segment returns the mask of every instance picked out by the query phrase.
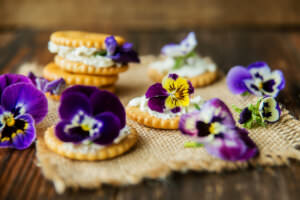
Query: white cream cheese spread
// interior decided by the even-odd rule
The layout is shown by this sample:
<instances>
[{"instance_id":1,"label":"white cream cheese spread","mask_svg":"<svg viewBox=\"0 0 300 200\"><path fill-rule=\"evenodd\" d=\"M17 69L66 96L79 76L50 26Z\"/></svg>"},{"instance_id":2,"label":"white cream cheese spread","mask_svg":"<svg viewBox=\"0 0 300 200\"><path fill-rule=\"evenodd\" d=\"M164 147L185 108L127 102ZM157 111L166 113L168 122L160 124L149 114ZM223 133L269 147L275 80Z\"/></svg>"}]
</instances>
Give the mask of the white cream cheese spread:
<instances>
[{"instance_id":1,"label":"white cream cheese spread","mask_svg":"<svg viewBox=\"0 0 300 200\"><path fill-rule=\"evenodd\" d=\"M95 55L95 53L100 51L100 49L94 48L88 48L83 46L75 48L66 46L58 45L50 41L48 44L48 48L51 53L56 53L60 56L68 60L77 62L81 62L87 65L90 65L101 68L102 67L109 67L114 65L119 66L121 65L116 65L114 61L111 58L99 55Z\"/></svg>"},{"instance_id":2,"label":"white cream cheese spread","mask_svg":"<svg viewBox=\"0 0 300 200\"><path fill-rule=\"evenodd\" d=\"M177 69L172 69L175 64L175 59L171 57L167 57L163 60L154 62L149 65L149 67L154 69L158 71L163 74L174 73L178 74L179 76L188 77L194 77L198 75L200 75L206 72L212 72L216 71L216 65L210 58L206 57L201 57L196 55L191 57L187 58L184 65Z\"/></svg>"},{"instance_id":3,"label":"white cream cheese spread","mask_svg":"<svg viewBox=\"0 0 300 200\"><path fill-rule=\"evenodd\" d=\"M66 153L67 152L82 153L84 154L89 153L95 153L101 149L105 148L107 146L103 145L100 145L91 143L91 144L87 141L80 144L76 144L69 142L67 142L63 143L62 147ZM124 139L130 134L130 128L127 126L124 127L124 128L120 130L120 134L119 135L113 142L115 144L119 143Z\"/></svg>"},{"instance_id":4,"label":"white cream cheese spread","mask_svg":"<svg viewBox=\"0 0 300 200\"><path fill-rule=\"evenodd\" d=\"M148 106L148 99L144 96L134 98L129 102L128 106L137 107L142 111L149 113L149 114L158 118L165 119L175 118L176 117L196 110L195 104L196 104L200 107L205 102L200 96L196 96L192 98L190 98L190 102L189 106L181 108L180 112L174 113L169 110L166 110L162 113L151 110Z\"/></svg>"}]
</instances>

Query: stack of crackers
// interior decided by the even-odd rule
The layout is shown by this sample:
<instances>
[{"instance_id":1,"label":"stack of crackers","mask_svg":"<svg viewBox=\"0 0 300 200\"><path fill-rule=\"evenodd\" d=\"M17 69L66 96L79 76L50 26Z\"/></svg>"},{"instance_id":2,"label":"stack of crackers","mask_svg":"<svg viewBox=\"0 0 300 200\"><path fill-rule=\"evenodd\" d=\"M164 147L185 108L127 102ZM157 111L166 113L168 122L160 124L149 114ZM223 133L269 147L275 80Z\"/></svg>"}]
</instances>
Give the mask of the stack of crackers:
<instances>
[{"instance_id":1,"label":"stack of crackers","mask_svg":"<svg viewBox=\"0 0 300 200\"><path fill-rule=\"evenodd\" d=\"M77 84L82 85L95 86L99 88L113 92L115 92L115 85L118 79L119 73L125 72L128 68L128 66L114 63L106 58L99 56L97 58L97 53L105 51L105 39L111 35L74 31L63 31L59 32L55 32L50 36L49 49L51 53L57 53L54 59L54 61L46 65L43 72L43 77L50 81L51 81L63 78L68 86ZM118 45L122 45L125 41L122 37L114 36L115 40L117 41ZM99 63L99 58L102 59Z\"/></svg>"}]
</instances>

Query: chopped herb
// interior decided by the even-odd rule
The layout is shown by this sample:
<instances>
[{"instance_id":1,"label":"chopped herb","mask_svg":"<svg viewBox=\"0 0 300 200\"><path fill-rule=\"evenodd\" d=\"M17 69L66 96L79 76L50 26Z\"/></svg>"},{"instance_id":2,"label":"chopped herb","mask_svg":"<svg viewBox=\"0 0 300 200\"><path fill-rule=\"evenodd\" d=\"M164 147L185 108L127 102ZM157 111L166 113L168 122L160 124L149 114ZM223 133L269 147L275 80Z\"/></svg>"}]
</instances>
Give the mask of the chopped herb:
<instances>
[{"instance_id":1,"label":"chopped herb","mask_svg":"<svg viewBox=\"0 0 300 200\"><path fill-rule=\"evenodd\" d=\"M194 148L203 147L204 145L200 143L191 141L190 142L186 142L184 145L185 148Z\"/></svg>"},{"instance_id":2,"label":"chopped herb","mask_svg":"<svg viewBox=\"0 0 300 200\"><path fill-rule=\"evenodd\" d=\"M107 52L106 50L100 50L102 51L98 51L94 53L94 56L104 56L108 53Z\"/></svg>"}]
</instances>

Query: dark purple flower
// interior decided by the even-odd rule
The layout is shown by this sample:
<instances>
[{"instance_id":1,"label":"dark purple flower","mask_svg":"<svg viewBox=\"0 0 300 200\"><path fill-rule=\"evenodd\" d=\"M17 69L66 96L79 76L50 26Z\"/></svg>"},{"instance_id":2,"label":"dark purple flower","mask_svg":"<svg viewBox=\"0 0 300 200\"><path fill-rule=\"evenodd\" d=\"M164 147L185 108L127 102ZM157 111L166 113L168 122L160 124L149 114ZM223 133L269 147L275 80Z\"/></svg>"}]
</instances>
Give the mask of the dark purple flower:
<instances>
[{"instance_id":1,"label":"dark purple flower","mask_svg":"<svg viewBox=\"0 0 300 200\"><path fill-rule=\"evenodd\" d=\"M10 85L20 82L31 83L30 79L27 77L23 75L15 74L2 74L4 75L0 75L0 96L2 96L2 93L4 89Z\"/></svg>"},{"instance_id":2,"label":"dark purple flower","mask_svg":"<svg viewBox=\"0 0 300 200\"><path fill-rule=\"evenodd\" d=\"M252 113L248 108L247 106L246 108L244 108L240 114L239 123L242 124L246 123L250 120L252 116Z\"/></svg>"},{"instance_id":3,"label":"dark purple flower","mask_svg":"<svg viewBox=\"0 0 300 200\"><path fill-rule=\"evenodd\" d=\"M179 127L180 131L184 134L189 136L199 143L203 144L209 153L217 157L225 160L234 161L240 161L247 160L255 156L258 152L257 148L253 141L249 138L248 133L245 129L241 129L237 127L230 111L226 105L219 99L215 98L208 101L202 106L200 111L197 111L183 115L180 120Z\"/></svg>"},{"instance_id":4,"label":"dark purple flower","mask_svg":"<svg viewBox=\"0 0 300 200\"><path fill-rule=\"evenodd\" d=\"M189 81L181 77L176 74L170 74L164 78L163 83L156 83L149 87L145 95L148 100L148 105L151 110L158 112L163 113L165 109L169 109L174 113L180 112L180 107L184 107L189 105L189 97L194 91L193 87Z\"/></svg>"},{"instance_id":5,"label":"dark purple flower","mask_svg":"<svg viewBox=\"0 0 300 200\"><path fill-rule=\"evenodd\" d=\"M34 128L35 123L39 123L46 115L48 111L48 105L47 100L44 94L36 88L26 76L20 75L15 75L7 74L0 77L0 83L6 82L12 84L6 87L2 87L1 95L0 118L0 128L1 132L0 143L0 147L6 147L20 149L24 149L30 146L34 141L36 137L35 126ZM16 81L16 77L18 77L19 81Z\"/></svg>"},{"instance_id":6,"label":"dark purple flower","mask_svg":"<svg viewBox=\"0 0 300 200\"><path fill-rule=\"evenodd\" d=\"M112 143L119 135L121 129L125 127L126 124L125 111L123 106L117 97L113 94L109 92L100 90L95 87L77 85L67 89L62 93L61 102L59 109L60 121L55 127L57 137L64 142L81 143L85 141L95 143L101 145L107 145Z\"/></svg>"},{"instance_id":7,"label":"dark purple flower","mask_svg":"<svg viewBox=\"0 0 300 200\"><path fill-rule=\"evenodd\" d=\"M53 81L49 81L42 77L37 77L34 73L30 72L28 76L32 82L37 88L38 89L44 93L48 93L46 92L52 93L50 94L60 95L65 88L66 87L66 83L63 78L58 79Z\"/></svg>"},{"instance_id":8,"label":"dark purple flower","mask_svg":"<svg viewBox=\"0 0 300 200\"><path fill-rule=\"evenodd\" d=\"M280 91L285 87L285 80L283 74L280 70L276 70L272 72L269 67L265 62L256 62L251 64L246 68L239 66L234 67L228 72L227 79L227 84L231 92L235 94L240 94L244 92L250 92L257 96L267 96L276 97Z\"/></svg>"},{"instance_id":9,"label":"dark purple flower","mask_svg":"<svg viewBox=\"0 0 300 200\"><path fill-rule=\"evenodd\" d=\"M105 42L107 54L108 58L109 57L113 60L118 63L126 64L130 62L140 62L138 55L133 49L133 45L130 43L126 42L122 45L118 45L116 40L115 40L114 36L110 36L106 38Z\"/></svg>"}]
</instances>

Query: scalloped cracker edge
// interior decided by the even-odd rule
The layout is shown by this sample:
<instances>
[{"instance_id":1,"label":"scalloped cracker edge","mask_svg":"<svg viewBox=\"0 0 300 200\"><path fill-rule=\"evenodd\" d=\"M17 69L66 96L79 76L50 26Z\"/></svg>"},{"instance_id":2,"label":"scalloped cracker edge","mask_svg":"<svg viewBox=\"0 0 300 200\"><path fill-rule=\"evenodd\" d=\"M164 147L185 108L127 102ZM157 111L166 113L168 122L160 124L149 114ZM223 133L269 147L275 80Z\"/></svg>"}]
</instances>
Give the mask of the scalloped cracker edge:
<instances>
[{"instance_id":1,"label":"scalloped cracker edge","mask_svg":"<svg viewBox=\"0 0 300 200\"><path fill-rule=\"evenodd\" d=\"M88 48L92 48L105 49L105 39L111 35L107 34L97 33L93 33L78 31L59 31L51 34L50 39L50 41L58 45L67 46L76 48L82 46L84 46ZM125 42L124 38L123 38L119 36L114 36L118 44L122 44Z\"/></svg>"},{"instance_id":2,"label":"scalloped cracker edge","mask_svg":"<svg viewBox=\"0 0 300 200\"><path fill-rule=\"evenodd\" d=\"M177 130L179 126L179 123L180 117L177 117L169 119L164 119L158 118L149 114L149 113L142 111L137 107L129 106L127 106L126 109L126 113L129 118L135 121L148 127L159 129Z\"/></svg>"},{"instance_id":3,"label":"scalloped cracker edge","mask_svg":"<svg viewBox=\"0 0 300 200\"><path fill-rule=\"evenodd\" d=\"M110 76L102 76L92 75L74 74L63 70L54 63L52 62L45 66L43 70L43 77L51 81L56 80L60 78L64 79L68 85L76 85L74 84L93 86L100 87L114 84L118 79L118 75Z\"/></svg>"},{"instance_id":4,"label":"scalloped cracker edge","mask_svg":"<svg viewBox=\"0 0 300 200\"><path fill-rule=\"evenodd\" d=\"M196 88L199 87L203 87L211 84L217 79L219 75L218 71L211 72L209 71L202 74L198 75L194 77L184 77L191 81L192 85ZM163 74L152 68L149 68L148 71L148 75L151 80L155 82L161 82L166 74Z\"/></svg>"},{"instance_id":5,"label":"scalloped cracker edge","mask_svg":"<svg viewBox=\"0 0 300 200\"><path fill-rule=\"evenodd\" d=\"M138 136L138 134L135 129L134 130L131 126L130 129L131 133L119 143L110 145L98 150L94 152L86 153L73 152L72 150L66 151L63 147L64 142L60 141L55 135L54 130L54 125L46 130L44 137L44 140L48 148L54 152L60 155L71 159L80 160L92 161L101 160L105 160L114 158L122 154L123 154L129 150L136 144Z\"/></svg>"}]
</instances>

